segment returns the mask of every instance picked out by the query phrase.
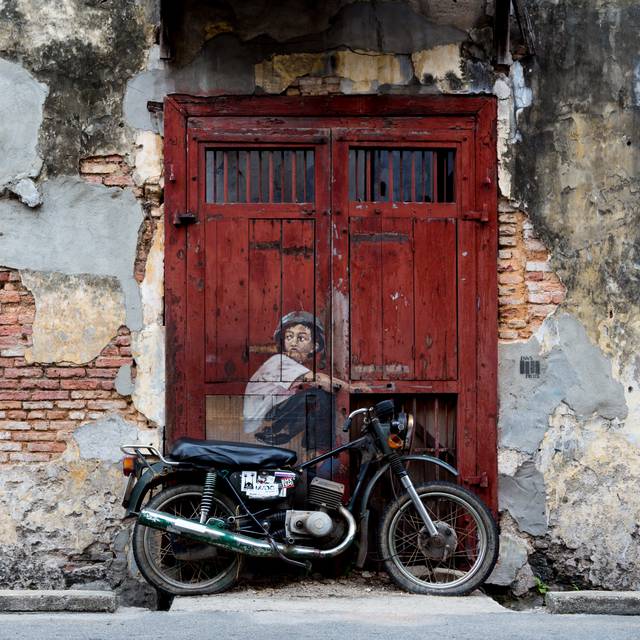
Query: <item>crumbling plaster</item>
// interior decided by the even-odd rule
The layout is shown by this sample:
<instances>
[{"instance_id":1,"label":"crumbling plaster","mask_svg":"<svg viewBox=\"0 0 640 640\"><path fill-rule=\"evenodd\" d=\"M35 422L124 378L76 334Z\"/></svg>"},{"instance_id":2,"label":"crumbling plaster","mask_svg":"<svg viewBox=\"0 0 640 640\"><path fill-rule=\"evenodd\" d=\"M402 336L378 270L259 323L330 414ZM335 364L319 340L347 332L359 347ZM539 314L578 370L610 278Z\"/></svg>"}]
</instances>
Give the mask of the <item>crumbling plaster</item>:
<instances>
[{"instance_id":1,"label":"crumbling plaster","mask_svg":"<svg viewBox=\"0 0 640 640\"><path fill-rule=\"evenodd\" d=\"M130 191L87 183L79 178L59 177L42 183L43 203L37 210L30 210L15 200L0 200L0 225L3 230L0 240L0 264L15 268L43 272L56 272L72 276L83 274L116 278L124 295L127 325L133 331L142 327L142 313L139 287L133 275L138 230L143 220L142 207ZM95 296L88 296L84 303L96 307L91 313L99 314L100 302ZM60 301L65 300L60 290ZM78 327L78 340L82 330Z\"/></svg>"},{"instance_id":2,"label":"crumbling plaster","mask_svg":"<svg viewBox=\"0 0 640 640\"><path fill-rule=\"evenodd\" d=\"M0 556L0 584L24 588L68 588L80 584L101 588L113 588L126 593L127 601L143 603L147 594L140 582L127 577L132 565L129 548L129 528L123 525L120 501L126 481L120 470L120 445L133 443L158 444L151 431L141 431L117 415L78 428L58 464L33 465L28 473L19 465L3 469L0 478L0 542L3 552Z\"/></svg>"}]
</instances>

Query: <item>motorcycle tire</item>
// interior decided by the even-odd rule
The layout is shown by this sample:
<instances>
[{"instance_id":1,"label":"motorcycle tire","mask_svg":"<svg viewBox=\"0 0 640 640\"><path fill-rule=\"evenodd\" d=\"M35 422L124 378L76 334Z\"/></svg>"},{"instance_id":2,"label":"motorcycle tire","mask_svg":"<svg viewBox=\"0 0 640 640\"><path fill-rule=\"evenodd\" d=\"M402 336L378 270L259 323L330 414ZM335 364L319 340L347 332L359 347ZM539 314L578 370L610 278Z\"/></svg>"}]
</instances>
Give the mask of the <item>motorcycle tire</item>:
<instances>
[{"instance_id":1,"label":"motorcycle tire","mask_svg":"<svg viewBox=\"0 0 640 640\"><path fill-rule=\"evenodd\" d=\"M499 536L496 524L490 511L474 494L460 486L446 482L435 481L415 486L416 490L440 533L434 538L429 536L423 523L408 494L404 494L388 506L382 519L379 532L379 549L387 572L399 587L412 593L432 595L457 596L468 594L480 586L489 576L497 560L499 548Z\"/></svg>"},{"instance_id":2,"label":"motorcycle tire","mask_svg":"<svg viewBox=\"0 0 640 640\"><path fill-rule=\"evenodd\" d=\"M232 587L237 581L243 562L242 555L192 540L180 535L155 529L136 523L133 533L132 544L135 561L142 575L151 585L164 592L175 595L199 595L220 593ZM164 490L153 497L144 507L199 521L202 485L179 485ZM224 518L235 515L235 504L224 495L216 493L208 517Z\"/></svg>"}]
</instances>

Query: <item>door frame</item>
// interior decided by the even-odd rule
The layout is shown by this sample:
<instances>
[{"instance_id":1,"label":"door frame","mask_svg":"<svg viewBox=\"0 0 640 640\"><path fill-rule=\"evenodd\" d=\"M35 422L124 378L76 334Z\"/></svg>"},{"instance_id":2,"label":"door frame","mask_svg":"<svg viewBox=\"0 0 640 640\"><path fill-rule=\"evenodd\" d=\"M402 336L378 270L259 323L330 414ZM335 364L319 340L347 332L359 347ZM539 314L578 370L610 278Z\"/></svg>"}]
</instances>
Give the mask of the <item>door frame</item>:
<instances>
[{"instance_id":1,"label":"door frame","mask_svg":"<svg viewBox=\"0 0 640 640\"><path fill-rule=\"evenodd\" d=\"M188 213L188 192L197 185L198 175L188 175L189 127L198 128L198 118L222 116L269 117L274 127L282 117L376 117L383 118L402 117L473 118L474 184L471 190L473 209L465 213L461 221L461 247L473 248L476 259L469 267L469 275L476 279L476 324L468 330L475 336L475 362L460 361L460 408L457 420L457 465L462 482L473 489L495 510L497 506L497 357L498 331L497 259L498 241L497 196L497 103L495 97L445 96L324 96L317 97L241 96L197 97L177 94L167 96L164 103L165 159L165 308L166 343L166 429L169 441L180 435L188 435L186 383L186 324L187 239L186 226L180 223L180 216Z\"/></svg>"}]
</instances>

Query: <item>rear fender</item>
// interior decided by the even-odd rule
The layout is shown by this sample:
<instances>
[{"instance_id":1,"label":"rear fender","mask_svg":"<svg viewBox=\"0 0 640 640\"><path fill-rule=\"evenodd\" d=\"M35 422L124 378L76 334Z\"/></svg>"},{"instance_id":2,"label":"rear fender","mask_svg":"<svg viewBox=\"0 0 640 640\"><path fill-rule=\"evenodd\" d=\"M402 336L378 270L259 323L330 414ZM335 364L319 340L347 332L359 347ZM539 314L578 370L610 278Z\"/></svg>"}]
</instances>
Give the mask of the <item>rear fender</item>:
<instances>
[{"instance_id":1,"label":"rear fender","mask_svg":"<svg viewBox=\"0 0 640 640\"><path fill-rule=\"evenodd\" d=\"M181 482L186 482L187 480L185 471L177 471L175 467L167 465L160 461L150 465L143 472L137 481L123 506L126 510L126 517L133 516L137 516L148 493L155 487L161 484L173 481L179 477Z\"/></svg>"}]
</instances>

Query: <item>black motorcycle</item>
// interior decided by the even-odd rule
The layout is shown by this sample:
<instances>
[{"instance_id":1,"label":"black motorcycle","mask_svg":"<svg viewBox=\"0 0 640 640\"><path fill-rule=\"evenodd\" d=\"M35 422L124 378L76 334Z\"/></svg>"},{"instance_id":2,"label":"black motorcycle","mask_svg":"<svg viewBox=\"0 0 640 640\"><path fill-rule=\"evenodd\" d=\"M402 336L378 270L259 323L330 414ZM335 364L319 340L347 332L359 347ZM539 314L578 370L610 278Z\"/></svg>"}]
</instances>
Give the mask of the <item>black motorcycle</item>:
<instances>
[{"instance_id":1,"label":"black motorcycle","mask_svg":"<svg viewBox=\"0 0 640 640\"><path fill-rule=\"evenodd\" d=\"M153 447L134 445L121 447L126 456L122 468L130 477L123 503L128 515L137 516L132 540L134 556L142 574L159 592L177 595L214 594L228 589L238 581L244 556L269 557L309 569L311 560L336 557L358 540L357 566L363 566L367 552L370 500L375 486L385 477L398 489L379 522L378 551L387 572L402 589L419 594L464 595L479 587L489 575L498 556L498 531L491 513L475 495L453 483L437 481L414 485L407 471L407 463L420 461L441 466L457 477L456 469L438 458L424 455L401 455L414 419L405 413L395 414L393 400L384 400L372 408L355 410L347 419L343 430L348 431L357 416L362 418L362 435L348 443L297 466L294 451L275 447L184 438L177 441L166 459ZM313 475L316 465L349 449L360 452L360 467L354 490L345 506L345 485Z\"/></svg>"}]
</instances>

